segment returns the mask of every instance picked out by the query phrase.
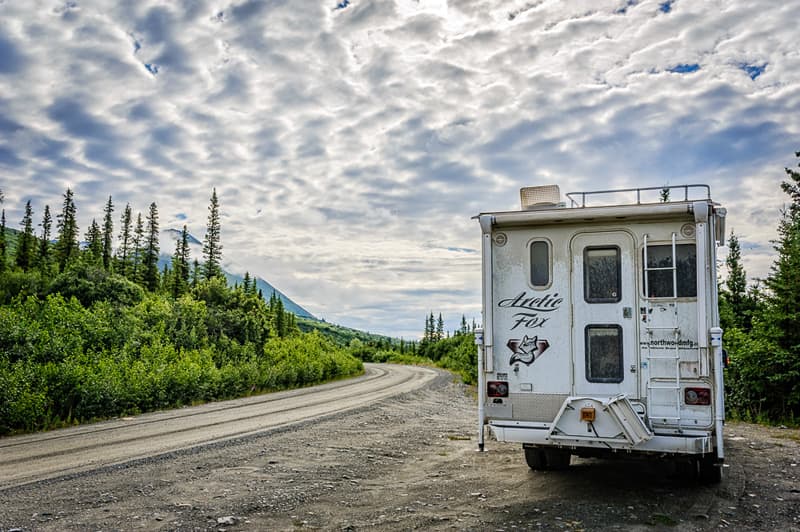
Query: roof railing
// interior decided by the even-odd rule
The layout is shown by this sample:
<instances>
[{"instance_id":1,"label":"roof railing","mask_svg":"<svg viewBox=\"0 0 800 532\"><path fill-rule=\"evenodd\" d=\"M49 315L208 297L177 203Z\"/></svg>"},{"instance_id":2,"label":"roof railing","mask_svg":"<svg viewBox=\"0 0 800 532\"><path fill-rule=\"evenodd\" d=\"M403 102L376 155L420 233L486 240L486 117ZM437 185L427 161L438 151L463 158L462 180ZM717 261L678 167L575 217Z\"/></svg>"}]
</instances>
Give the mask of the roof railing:
<instances>
[{"instance_id":1,"label":"roof railing","mask_svg":"<svg viewBox=\"0 0 800 532\"><path fill-rule=\"evenodd\" d=\"M688 184L686 185L667 185L655 187L645 187L609 190L577 192L572 192L565 194L571 203L571 207L583 208L587 206L588 199L601 200L601 204L595 204L591 206L639 205L644 204L694 201L703 200L711 200L710 187L705 184ZM672 190L678 191L682 199L673 198ZM596 196L600 195L614 196L604 201ZM654 191L658 191L657 196ZM633 198L628 198L629 194Z\"/></svg>"}]
</instances>

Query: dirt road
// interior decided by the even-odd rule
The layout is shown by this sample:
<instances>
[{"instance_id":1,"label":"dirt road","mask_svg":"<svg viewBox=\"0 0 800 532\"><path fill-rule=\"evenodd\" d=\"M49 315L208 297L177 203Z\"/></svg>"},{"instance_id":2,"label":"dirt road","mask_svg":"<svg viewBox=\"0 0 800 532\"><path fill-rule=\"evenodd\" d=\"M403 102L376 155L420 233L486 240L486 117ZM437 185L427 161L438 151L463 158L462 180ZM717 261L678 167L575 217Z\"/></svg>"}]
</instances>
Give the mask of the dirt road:
<instances>
[{"instance_id":1,"label":"dirt road","mask_svg":"<svg viewBox=\"0 0 800 532\"><path fill-rule=\"evenodd\" d=\"M328 399L334 413L316 415L313 419L246 431L200 447L185 443L151 456L117 459L113 465L91 464L72 471L64 454L64 469L46 480L31 482L27 458L16 461L17 479L7 480L7 465L0 472L0 530L294 530L311 529L334 530L707 530L725 528L736 530L800 530L800 431L730 423L727 428L728 464L721 486L703 487L681 481L667 465L628 461L574 460L569 471L533 472L526 468L520 447L487 441L488 452L476 453L474 399L447 374L406 370L420 379L417 391L386 395L366 405L342 412L338 400ZM17 438L0 440L0 462L5 461L9 443ZM295 407L309 401L304 391L297 391ZM179 419L167 423L180 436ZM275 411L258 423L278 416ZM261 407L268 409L273 403L268 400Z\"/></svg>"}]
</instances>

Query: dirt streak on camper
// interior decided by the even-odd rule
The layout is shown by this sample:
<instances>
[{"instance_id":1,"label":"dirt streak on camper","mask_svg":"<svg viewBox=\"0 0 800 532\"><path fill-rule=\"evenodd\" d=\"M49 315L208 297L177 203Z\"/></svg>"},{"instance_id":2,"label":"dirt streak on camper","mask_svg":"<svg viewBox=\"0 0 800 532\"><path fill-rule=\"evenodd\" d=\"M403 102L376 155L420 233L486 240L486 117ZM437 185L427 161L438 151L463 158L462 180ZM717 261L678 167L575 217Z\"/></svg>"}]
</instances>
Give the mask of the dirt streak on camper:
<instances>
[{"instance_id":1,"label":"dirt streak on camper","mask_svg":"<svg viewBox=\"0 0 800 532\"><path fill-rule=\"evenodd\" d=\"M484 329L475 337L479 347L479 448L484 446L484 426L488 426L496 440L522 443L528 465L535 469L555 469L569 466L571 456L601 456L632 453L675 459L704 481L719 481L723 459L722 426L724 420L722 331L719 326L715 247L723 244L725 210L712 201L709 186L695 185L568 193L569 204L563 203L557 185L521 189L522 210L478 214L482 235Z\"/></svg>"}]
</instances>

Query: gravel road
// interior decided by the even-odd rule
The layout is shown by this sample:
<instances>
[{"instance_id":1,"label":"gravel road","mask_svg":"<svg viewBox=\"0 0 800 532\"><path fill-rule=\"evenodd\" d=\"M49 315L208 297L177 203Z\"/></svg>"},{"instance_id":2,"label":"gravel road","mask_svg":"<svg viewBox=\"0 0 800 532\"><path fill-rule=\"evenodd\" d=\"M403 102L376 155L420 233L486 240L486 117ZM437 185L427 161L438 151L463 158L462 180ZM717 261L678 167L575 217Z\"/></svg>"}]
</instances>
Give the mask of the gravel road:
<instances>
[{"instance_id":1,"label":"gravel road","mask_svg":"<svg viewBox=\"0 0 800 532\"><path fill-rule=\"evenodd\" d=\"M487 452L476 453L474 397L448 374L438 371L433 379L420 381L421 389L378 399L371 404L223 439L212 444L192 446L70 472L44 480L0 488L0 531L23 530L304 530L707 530L725 528L736 530L800 530L800 430L768 428L744 424L728 424L726 431L728 461L722 484L708 488L683 481L668 464L635 461L574 459L568 471L534 472L526 467L520 446L487 441ZM0 439L0 453L5 453L9 439ZM17 467L26 470L24 460Z\"/></svg>"}]
</instances>

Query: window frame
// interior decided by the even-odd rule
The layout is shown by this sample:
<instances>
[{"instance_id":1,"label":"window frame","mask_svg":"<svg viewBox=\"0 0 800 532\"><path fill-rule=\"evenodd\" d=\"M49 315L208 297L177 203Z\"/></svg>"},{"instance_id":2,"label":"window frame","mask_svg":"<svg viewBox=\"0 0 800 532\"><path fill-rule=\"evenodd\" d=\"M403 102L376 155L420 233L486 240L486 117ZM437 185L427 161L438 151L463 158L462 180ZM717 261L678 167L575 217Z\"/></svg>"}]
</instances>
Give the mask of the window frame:
<instances>
[{"instance_id":1,"label":"window frame","mask_svg":"<svg viewBox=\"0 0 800 532\"><path fill-rule=\"evenodd\" d=\"M676 260L680 265L680 250L688 246L693 248L694 256L694 276L689 283L682 283L680 274L681 270L679 267L676 273L677 281L677 285L672 292L666 295L648 295L645 288L650 288L652 292L651 277L646 277L650 273L656 274L661 273L669 275L669 285L672 286L672 276L670 270L664 270L649 272L646 271L647 264L645 258L645 248L647 248L647 258L650 259L650 251L654 248L666 248L671 257L671 251L672 243L667 241L660 242L648 242L646 246L642 244L641 249L640 257L642 265L640 269L641 275L641 284L642 294L645 299L650 299L654 300L663 299L680 299L693 300L697 299L697 280L698 276L697 265L697 247L696 242L692 241L676 242ZM693 292L688 294L680 292L680 288L687 286L691 287Z\"/></svg>"},{"instance_id":2,"label":"window frame","mask_svg":"<svg viewBox=\"0 0 800 532\"><path fill-rule=\"evenodd\" d=\"M585 302L591 304L598 304L619 303L622 299L622 254L619 245L605 245L601 246L584 246L582 259L583 261L583 293ZM598 250L614 250L616 253L616 296L608 298L589 298L589 270L587 267L587 257L589 252Z\"/></svg>"},{"instance_id":3,"label":"window frame","mask_svg":"<svg viewBox=\"0 0 800 532\"><path fill-rule=\"evenodd\" d=\"M553 246L551 241L546 238L538 237L530 240L527 245L528 249L528 283L533 290L547 290L553 285ZM533 252L534 244L542 243L546 245L547 257L547 284L535 284L533 276L534 274L534 269Z\"/></svg>"},{"instance_id":4,"label":"window frame","mask_svg":"<svg viewBox=\"0 0 800 532\"><path fill-rule=\"evenodd\" d=\"M622 326L618 324L586 324L584 331L584 348L585 370L584 377L586 381L591 383L612 384L618 384L624 381L625 374L624 369L624 344L623 335L624 331ZM591 378L591 366L590 361L591 355L589 337L590 329L613 329L617 331L618 357L618 377L608 378Z\"/></svg>"}]
</instances>

